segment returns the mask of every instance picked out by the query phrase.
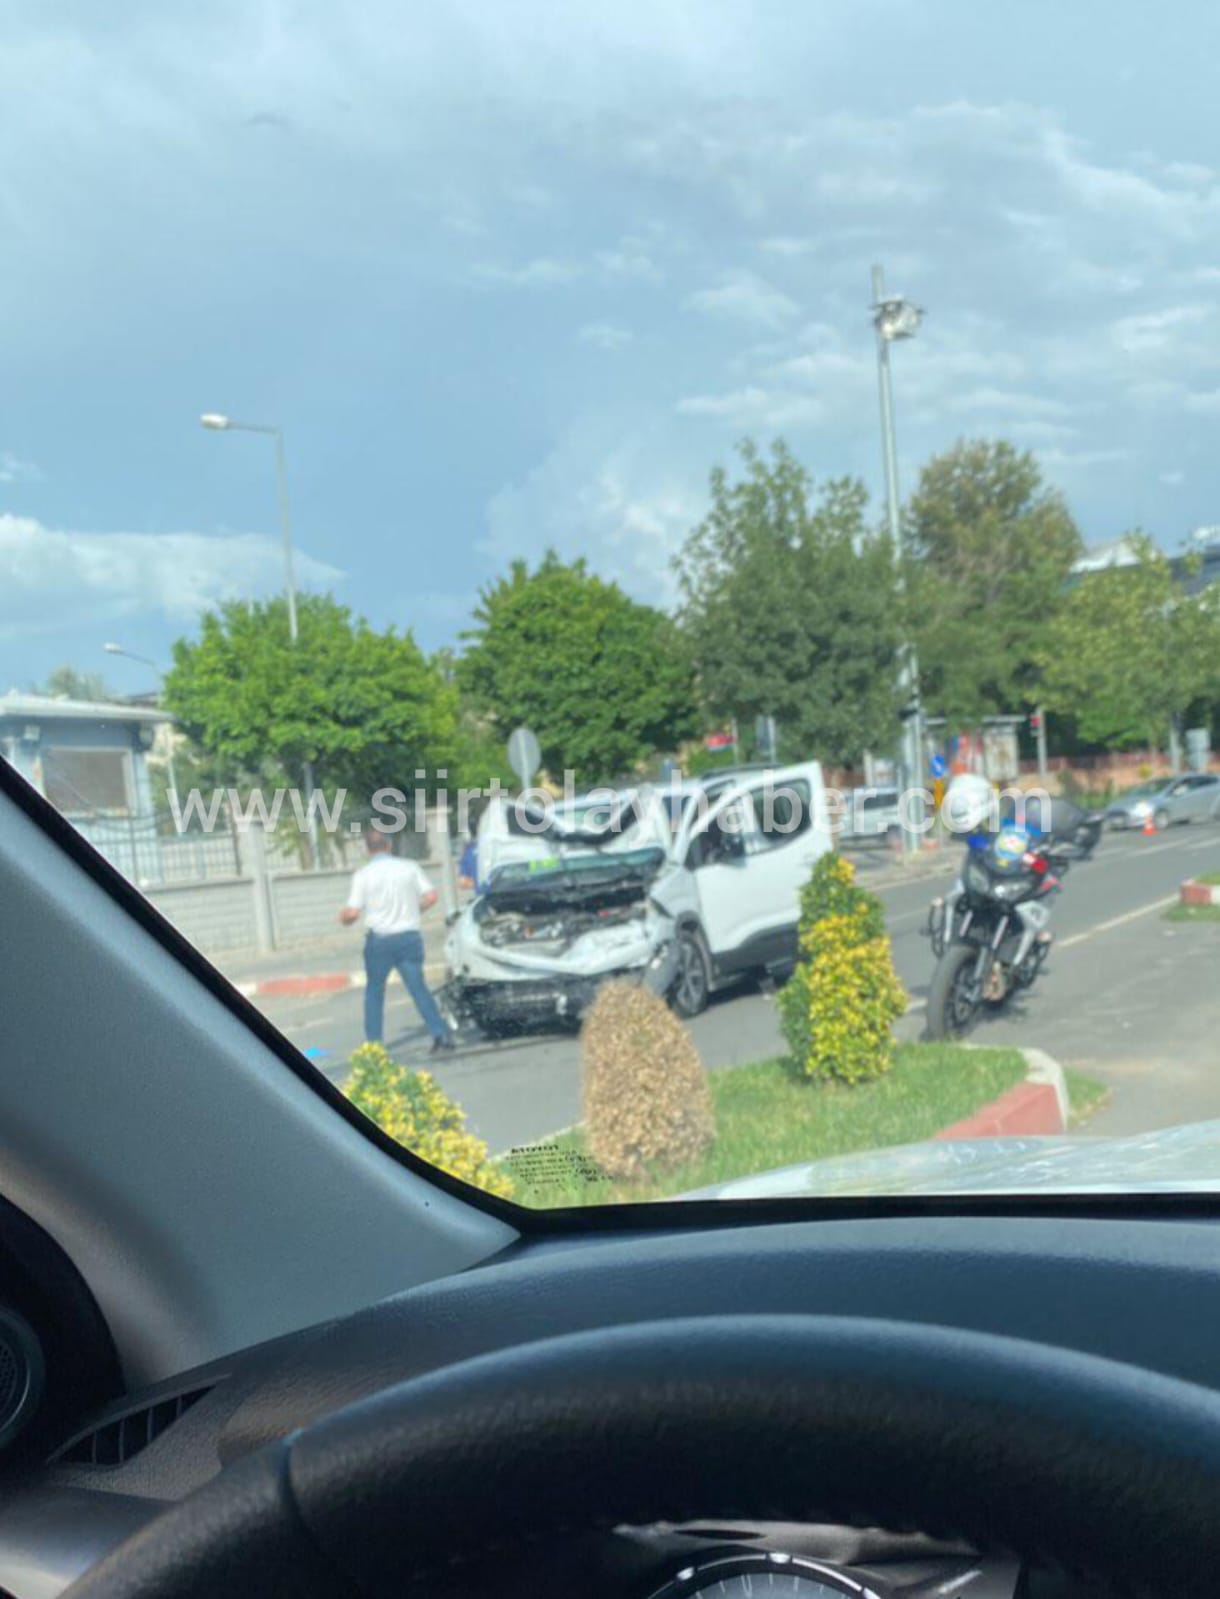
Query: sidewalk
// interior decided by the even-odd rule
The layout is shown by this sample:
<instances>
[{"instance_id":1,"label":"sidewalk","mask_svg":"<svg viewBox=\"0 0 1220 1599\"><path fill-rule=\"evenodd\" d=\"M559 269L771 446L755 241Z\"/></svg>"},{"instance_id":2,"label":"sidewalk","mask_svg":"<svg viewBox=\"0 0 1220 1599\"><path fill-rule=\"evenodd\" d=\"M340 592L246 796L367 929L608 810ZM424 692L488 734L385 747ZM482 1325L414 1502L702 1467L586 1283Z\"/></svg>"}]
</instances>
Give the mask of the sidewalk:
<instances>
[{"instance_id":1,"label":"sidewalk","mask_svg":"<svg viewBox=\"0 0 1220 1599\"><path fill-rule=\"evenodd\" d=\"M840 846L841 853L857 868L861 883L871 889L883 889L904 883L933 877L958 868L958 852L948 844L939 844L920 852L908 862L883 845L859 845L848 841Z\"/></svg>"}]
</instances>

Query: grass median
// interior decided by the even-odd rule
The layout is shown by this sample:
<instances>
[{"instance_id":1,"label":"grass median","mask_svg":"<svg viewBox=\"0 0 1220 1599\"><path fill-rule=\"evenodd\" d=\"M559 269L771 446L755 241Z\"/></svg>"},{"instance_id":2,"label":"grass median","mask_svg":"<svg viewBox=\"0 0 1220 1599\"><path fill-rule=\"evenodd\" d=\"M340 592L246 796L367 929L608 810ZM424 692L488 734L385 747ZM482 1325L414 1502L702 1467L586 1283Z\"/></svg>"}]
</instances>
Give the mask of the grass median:
<instances>
[{"instance_id":1,"label":"grass median","mask_svg":"<svg viewBox=\"0 0 1220 1599\"><path fill-rule=\"evenodd\" d=\"M1170 907L1164 914L1164 919L1173 922L1210 922L1220 921L1220 905L1212 904L1187 904L1179 903ZM1199 875L1194 881L1206 886L1220 886L1220 872L1212 872Z\"/></svg>"},{"instance_id":2,"label":"grass median","mask_svg":"<svg viewBox=\"0 0 1220 1599\"><path fill-rule=\"evenodd\" d=\"M876 1081L853 1086L811 1083L796 1076L782 1058L709 1073L717 1129L714 1143L703 1157L647 1183L612 1182L600 1176L587 1157L579 1128L504 1158L503 1165L512 1178L519 1203L546 1208L662 1199L773 1168L927 1139L942 1128L965 1117L1025 1079L1026 1063L1018 1050L910 1043L896 1047L892 1069Z\"/></svg>"}]
</instances>

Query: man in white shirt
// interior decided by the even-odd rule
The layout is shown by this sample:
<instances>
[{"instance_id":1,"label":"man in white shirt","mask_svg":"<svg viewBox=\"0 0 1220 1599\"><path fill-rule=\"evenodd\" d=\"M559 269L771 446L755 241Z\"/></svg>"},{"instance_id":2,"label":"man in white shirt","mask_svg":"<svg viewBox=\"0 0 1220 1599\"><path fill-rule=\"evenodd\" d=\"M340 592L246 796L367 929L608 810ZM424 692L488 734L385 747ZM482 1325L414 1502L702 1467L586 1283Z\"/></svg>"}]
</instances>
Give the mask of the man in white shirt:
<instances>
[{"instance_id":1,"label":"man in white shirt","mask_svg":"<svg viewBox=\"0 0 1220 1599\"><path fill-rule=\"evenodd\" d=\"M454 1049L453 1038L428 987L424 973L424 948L420 925L421 914L432 906L439 897L417 863L394 856L389 835L371 827L364 836L369 860L354 873L346 906L339 912L339 920L348 926L364 915L366 928L364 955L366 974L364 1025L367 1041L382 1042L385 988L391 970L397 969L430 1034L433 1052Z\"/></svg>"}]
</instances>

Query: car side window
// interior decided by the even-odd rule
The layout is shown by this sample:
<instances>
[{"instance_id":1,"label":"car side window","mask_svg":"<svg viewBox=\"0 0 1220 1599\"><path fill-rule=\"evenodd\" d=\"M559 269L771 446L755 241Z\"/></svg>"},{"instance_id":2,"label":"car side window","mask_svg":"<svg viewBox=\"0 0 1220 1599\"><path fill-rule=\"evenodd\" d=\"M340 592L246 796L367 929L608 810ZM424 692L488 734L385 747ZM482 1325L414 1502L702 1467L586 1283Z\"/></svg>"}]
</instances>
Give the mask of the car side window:
<instances>
[{"instance_id":1,"label":"car side window","mask_svg":"<svg viewBox=\"0 0 1220 1599\"><path fill-rule=\"evenodd\" d=\"M752 853L782 847L812 827L812 796L809 784L803 780L755 790L751 795L754 823Z\"/></svg>"}]
</instances>

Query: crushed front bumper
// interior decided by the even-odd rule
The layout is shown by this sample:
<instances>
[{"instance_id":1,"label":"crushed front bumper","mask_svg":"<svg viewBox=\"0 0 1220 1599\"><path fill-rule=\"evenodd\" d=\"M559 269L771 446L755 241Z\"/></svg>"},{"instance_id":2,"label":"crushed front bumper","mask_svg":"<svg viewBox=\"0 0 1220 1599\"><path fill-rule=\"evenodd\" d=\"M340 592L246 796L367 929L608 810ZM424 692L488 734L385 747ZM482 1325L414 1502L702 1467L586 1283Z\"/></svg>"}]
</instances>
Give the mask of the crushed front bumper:
<instances>
[{"instance_id":1,"label":"crushed front bumper","mask_svg":"<svg viewBox=\"0 0 1220 1599\"><path fill-rule=\"evenodd\" d=\"M448 947L450 975L437 997L456 1026L472 1025L486 1032L526 1031L565 1022L578 1023L604 981L619 980L638 982L663 997L671 991L678 976L679 956L677 943L667 922L663 934L654 933L631 950L623 949L619 939L607 944L605 964L599 964L584 938L579 960L515 963L481 945L473 946L458 928Z\"/></svg>"}]
</instances>

